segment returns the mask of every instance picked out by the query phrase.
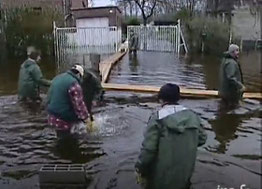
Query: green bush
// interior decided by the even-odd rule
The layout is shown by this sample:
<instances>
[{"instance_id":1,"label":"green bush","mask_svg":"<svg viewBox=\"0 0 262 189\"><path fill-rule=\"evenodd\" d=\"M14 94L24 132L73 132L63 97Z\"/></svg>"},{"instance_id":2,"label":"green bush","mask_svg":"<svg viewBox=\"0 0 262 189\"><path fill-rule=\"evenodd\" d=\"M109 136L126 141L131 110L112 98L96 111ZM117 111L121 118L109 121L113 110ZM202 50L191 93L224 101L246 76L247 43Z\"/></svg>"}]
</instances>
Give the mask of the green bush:
<instances>
[{"instance_id":1,"label":"green bush","mask_svg":"<svg viewBox=\"0 0 262 189\"><path fill-rule=\"evenodd\" d=\"M61 21L63 17L61 13L56 10L50 9L40 10L36 10L28 8L20 8L18 9L10 9L5 11L6 18L4 22L5 23L4 30L6 41L7 52L11 56L15 55L16 56L21 56L25 54L26 48L28 46L33 45L40 49L43 54L53 54L53 32L52 34L53 28L53 21Z\"/></svg>"},{"instance_id":2,"label":"green bush","mask_svg":"<svg viewBox=\"0 0 262 189\"><path fill-rule=\"evenodd\" d=\"M187 35L187 40L189 44L190 48L192 52L199 52L201 51L201 47L202 41L203 41L205 45L204 52L210 54L219 54L226 50L229 42L229 35L230 28L228 24L220 22L218 19L214 18L199 17L195 17L191 20L189 20L186 24Z\"/></svg>"},{"instance_id":3,"label":"green bush","mask_svg":"<svg viewBox=\"0 0 262 189\"><path fill-rule=\"evenodd\" d=\"M125 21L126 25L140 25L140 20L138 18L134 17L130 17Z\"/></svg>"},{"instance_id":4,"label":"green bush","mask_svg":"<svg viewBox=\"0 0 262 189\"><path fill-rule=\"evenodd\" d=\"M181 9L181 10L176 13L173 17L173 18L175 21L179 19L182 21L180 22L186 23L190 20L191 16L190 15L190 11L188 9L184 8Z\"/></svg>"}]
</instances>

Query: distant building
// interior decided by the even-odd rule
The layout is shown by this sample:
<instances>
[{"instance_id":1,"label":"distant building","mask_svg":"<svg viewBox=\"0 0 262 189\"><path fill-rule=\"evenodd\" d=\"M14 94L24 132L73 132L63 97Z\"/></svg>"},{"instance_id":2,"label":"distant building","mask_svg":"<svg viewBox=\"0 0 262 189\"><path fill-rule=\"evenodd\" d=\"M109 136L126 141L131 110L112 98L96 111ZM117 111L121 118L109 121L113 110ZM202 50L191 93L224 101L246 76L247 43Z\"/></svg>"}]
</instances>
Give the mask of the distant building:
<instances>
[{"instance_id":1,"label":"distant building","mask_svg":"<svg viewBox=\"0 0 262 189\"><path fill-rule=\"evenodd\" d=\"M121 12L117 6L108 6L104 7L80 8L74 8L70 9L70 13L66 17L66 26L65 31L71 31L67 33L67 43L76 46L81 47L85 47L92 50L94 53L98 47L101 51L109 53L108 52L109 49L111 53L116 50L114 49L118 49L118 45L121 41L121 30L122 16ZM111 47L108 49L102 49L99 47ZM76 27L73 29L67 30L68 27Z\"/></svg>"},{"instance_id":2,"label":"distant building","mask_svg":"<svg viewBox=\"0 0 262 189\"><path fill-rule=\"evenodd\" d=\"M71 13L74 20L74 26L79 27L107 27L112 26L121 27L122 21L122 15L120 9L116 6L107 6L105 7L99 7L85 8L71 9Z\"/></svg>"},{"instance_id":3,"label":"distant building","mask_svg":"<svg viewBox=\"0 0 262 189\"><path fill-rule=\"evenodd\" d=\"M250 40L255 41L261 39L261 13L254 9L254 10L249 6L246 5L246 6L237 7L236 9L232 11L233 16L232 19L232 28L235 35L240 36L242 40Z\"/></svg>"},{"instance_id":4,"label":"distant building","mask_svg":"<svg viewBox=\"0 0 262 189\"><path fill-rule=\"evenodd\" d=\"M259 43L261 43L262 34L261 33L262 28L261 23L261 19L262 15L261 10L259 12L259 5L262 6L262 0L218 0L220 1L214 0L208 0L207 3L206 11L208 15L216 16L221 19L222 22L230 22L231 26L234 36L240 38L243 43L243 46L255 46Z\"/></svg>"}]
</instances>

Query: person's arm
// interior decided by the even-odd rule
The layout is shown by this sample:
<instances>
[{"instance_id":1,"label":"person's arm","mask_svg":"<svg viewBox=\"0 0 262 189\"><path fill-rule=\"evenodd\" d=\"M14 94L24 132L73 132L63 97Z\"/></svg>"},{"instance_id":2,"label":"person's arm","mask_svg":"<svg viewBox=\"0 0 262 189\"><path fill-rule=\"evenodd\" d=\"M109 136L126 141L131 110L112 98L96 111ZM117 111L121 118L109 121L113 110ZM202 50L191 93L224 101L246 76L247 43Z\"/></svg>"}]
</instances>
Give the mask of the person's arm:
<instances>
[{"instance_id":1,"label":"person's arm","mask_svg":"<svg viewBox=\"0 0 262 189\"><path fill-rule=\"evenodd\" d=\"M204 145L207 139L207 136L202 124L199 126L198 132L199 130L198 135L199 135L198 138L198 146L200 146Z\"/></svg>"},{"instance_id":2,"label":"person's arm","mask_svg":"<svg viewBox=\"0 0 262 189\"><path fill-rule=\"evenodd\" d=\"M197 114L197 119L199 124L198 129L198 147L204 145L207 139L207 135L204 129L203 120L202 122L200 118Z\"/></svg>"},{"instance_id":3,"label":"person's arm","mask_svg":"<svg viewBox=\"0 0 262 189\"><path fill-rule=\"evenodd\" d=\"M85 103L83 99L83 94L81 86L76 82L69 88L68 92L75 112L79 120L86 120L88 117L88 112Z\"/></svg>"},{"instance_id":4,"label":"person's arm","mask_svg":"<svg viewBox=\"0 0 262 189\"><path fill-rule=\"evenodd\" d=\"M144 134L144 139L142 145L141 152L138 159L137 163L135 165L136 170L143 176L147 175L147 172L150 165L155 158L158 152L159 136L159 128L157 123L155 119L151 117L149 120L148 125Z\"/></svg>"},{"instance_id":5,"label":"person's arm","mask_svg":"<svg viewBox=\"0 0 262 189\"><path fill-rule=\"evenodd\" d=\"M231 62L227 64L225 68L225 70L226 76L231 83L235 86L236 86L237 89L241 90L244 86L241 82L236 79L236 77L235 72L236 74L236 69L237 69L235 64Z\"/></svg>"},{"instance_id":6,"label":"person's arm","mask_svg":"<svg viewBox=\"0 0 262 189\"><path fill-rule=\"evenodd\" d=\"M135 42L133 43L136 45L134 45L136 50L138 48L138 44L139 40L138 41L138 36L136 34L135 38Z\"/></svg>"},{"instance_id":7,"label":"person's arm","mask_svg":"<svg viewBox=\"0 0 262 189\"><path fill-rule=\"evenodd\" d=\"M97 77L94 78L95 92L95 100L100 101L104 98L102 96L103 94L103 89L101 83Z\"/></svg>"},{"instance_id":8,"label":"person's arm","mask_svg":"<svg viewBox=\"0 0 262 189\"><path fill-rule=\"evenodd\" d=\"M51 81L43 78L43 75L39 66L37 65L35 65L31 72L33 78L38 84L39 85L45 86L48 87L51 85Z\"/></svg>"},{"instance_id":9,"label":"person's arm","mask_svg":"<svg viewBox=\"0 0 262 189\"><path fill-rule=\"evenodd\" d=\"M47 105L50 104L52 93L52 88L49 88L47 95L47 103L46 101Z\"/></svg>"}]
</instances>

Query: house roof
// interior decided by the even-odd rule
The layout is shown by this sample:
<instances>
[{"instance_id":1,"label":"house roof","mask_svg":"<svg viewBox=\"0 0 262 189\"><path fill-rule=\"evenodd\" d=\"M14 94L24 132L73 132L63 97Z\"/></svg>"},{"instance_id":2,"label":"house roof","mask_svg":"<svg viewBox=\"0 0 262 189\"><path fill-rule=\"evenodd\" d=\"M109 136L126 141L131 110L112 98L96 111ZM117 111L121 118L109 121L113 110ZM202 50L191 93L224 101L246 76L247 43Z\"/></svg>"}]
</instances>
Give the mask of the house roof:
<instances>
[{"instance_id":1,"label":"house roof","mask_svg":"<svg viewBox=\"0 0 262 189\"><path fill-rule=\"evenodd\" d=\"M73 15L76 19L87 18L104 17L112 17L110 16L115 15L114 12L118 12L118 15L121 15L121 13L120 9L116 6L104 6L106 7L101 7L83 8L71 9ZM109 11L112 10L113 10L113 12Z\"/></svg>"},{"instance_id":2,"label":"house roof","mask_svg":"<svg viewBox=\"0 0 262 189\"><path fill-rule=\"evenodd\" d=\"M75 8L71 9L71 11L75 11L86 10L103 10L108 9L106 10L111 9L115 9L119 11L119 13L122 13L118 6L101 6L99 7L94 7L80 8Z\"/></svg>"}]
</instances>

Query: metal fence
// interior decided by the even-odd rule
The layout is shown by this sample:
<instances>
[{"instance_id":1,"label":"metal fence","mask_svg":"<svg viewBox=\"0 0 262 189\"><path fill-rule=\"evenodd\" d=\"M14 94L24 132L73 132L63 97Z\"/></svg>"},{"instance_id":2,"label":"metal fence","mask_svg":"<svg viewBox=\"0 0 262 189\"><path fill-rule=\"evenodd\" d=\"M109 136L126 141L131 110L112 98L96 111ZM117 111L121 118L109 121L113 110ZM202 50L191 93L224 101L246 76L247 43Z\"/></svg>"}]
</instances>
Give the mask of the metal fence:
<instances>
[{"instance_id":1,"label":"metal fence","mask_svg":"<svg viewBox=\"0 0 262 189\"><path fill-rule=\"evenodd\" d=\"M94 53L102 55L107 54L111 54L115 53L118 49L121 43L121 30L116 27L98 27L90 28L92 27L80 28L74 28L76 27L68 28L59 28L54 25L54 38L55 54L58 65L63 66L60 64L70 64L78 62L78 63L82 63L84 56L88 54Z\"/></svg>"},{"instance_id":2,"label":"metal fence","mask_svg":"<svg viewBox=\"0 0 262 189\"><path fill-rule=\"evenodd\" d=\"M181 32L180 24L179 20L177 25L169 26L128 26L127 31L127 38L130 39L130 35L132 31L134 33L138 36L139 44L139 50L153 51L174 52L180 53L180 51L182 45L187 53L187 50L182 31Z\"/></svg>"}]
</instances>

